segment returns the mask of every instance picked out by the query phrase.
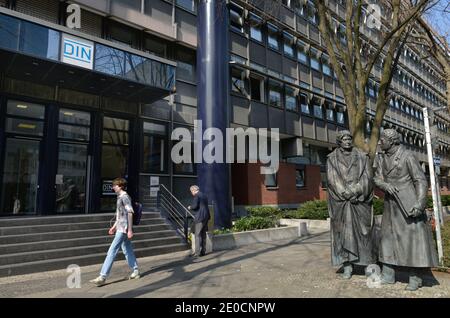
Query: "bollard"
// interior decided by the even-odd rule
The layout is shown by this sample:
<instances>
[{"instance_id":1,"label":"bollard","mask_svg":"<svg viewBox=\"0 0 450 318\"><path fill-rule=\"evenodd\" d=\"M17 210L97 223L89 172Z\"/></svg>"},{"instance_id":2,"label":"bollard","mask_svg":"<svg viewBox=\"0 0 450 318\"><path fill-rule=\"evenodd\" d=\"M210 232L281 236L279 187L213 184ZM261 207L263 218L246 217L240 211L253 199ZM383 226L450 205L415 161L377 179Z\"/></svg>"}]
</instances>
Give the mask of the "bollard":
<instances>
[{"instance_id":1,"label":"bollard","mask_svg":"<svg viewBox=\"0 0 450 318\"><path fill-rule=\"evenodd\" d=\"M307 228L307 223L305 222L300 222L298 226L298 236L300 237L304 236L308 236L309 234Z\"/></svg>"}]
</instances>

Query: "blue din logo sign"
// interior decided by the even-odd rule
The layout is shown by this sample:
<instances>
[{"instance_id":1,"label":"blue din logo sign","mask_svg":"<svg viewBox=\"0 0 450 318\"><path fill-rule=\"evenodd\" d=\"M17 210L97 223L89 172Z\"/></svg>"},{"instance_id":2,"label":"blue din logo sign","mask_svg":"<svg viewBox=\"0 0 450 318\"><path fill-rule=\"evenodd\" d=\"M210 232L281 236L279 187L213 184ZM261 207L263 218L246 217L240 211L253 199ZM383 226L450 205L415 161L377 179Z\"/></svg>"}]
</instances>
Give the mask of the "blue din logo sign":
<instances>
[{"instance_id":1,"label":"blue din logo sign","mask_svg":"<svg viewBox=\"0 0 450 318\"><path fill-rule=\"evenodd\" d=\"M62 62L90 69L94 68L93 67L93 63L94 45L92 42L72 36L64 34L63 39L62 46L63 44L62 53Z\"/></svg>"},{"instance_id":2,"label":"blue din logo sign","mask_svg":"<svg viewBox=\"0 0 450 318\"><path fill-rule=\"evenodd\" d=\"M92 55L92 47L83 44L79 42L72 41L67 39L65 39L64 46L64 56L68 58L80 61L89 63L91 61Z\"/></svg>"}]
</instances>

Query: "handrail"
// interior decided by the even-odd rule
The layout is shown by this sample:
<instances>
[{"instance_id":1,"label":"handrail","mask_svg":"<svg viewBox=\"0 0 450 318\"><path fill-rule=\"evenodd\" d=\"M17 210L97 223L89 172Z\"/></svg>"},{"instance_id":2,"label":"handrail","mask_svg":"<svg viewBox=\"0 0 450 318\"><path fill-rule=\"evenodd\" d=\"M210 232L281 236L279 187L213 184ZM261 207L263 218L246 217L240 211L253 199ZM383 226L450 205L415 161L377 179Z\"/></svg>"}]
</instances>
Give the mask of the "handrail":
<instances>
[{"instance_id":1,"label":"handrail","mask_svg":"<svg viewBox=\"0 0 450 318\"><path fill-rule=\"evenodd\" d=\"M189 211L175 196L162 184L160 184L160 188L161 187L170 194L171 197L182 207L183 207L184 211L188 213L192 218L194 218L193 214L189 212Z\"/></svg>"},{"instance_id":2,"label":"handrail","mask_svg":"<svg viewBox=\"0 0 450 318\"><path fill-rule=\"evenodd\" d=\"M167 189L164 185L160 184L160 190L158 191L157 202L157 206L161 211L165 213L167 219L181 236L182 236L187 244L189 236L189 223L194 219L194 215Z\"/></svg>"}]
</instances>

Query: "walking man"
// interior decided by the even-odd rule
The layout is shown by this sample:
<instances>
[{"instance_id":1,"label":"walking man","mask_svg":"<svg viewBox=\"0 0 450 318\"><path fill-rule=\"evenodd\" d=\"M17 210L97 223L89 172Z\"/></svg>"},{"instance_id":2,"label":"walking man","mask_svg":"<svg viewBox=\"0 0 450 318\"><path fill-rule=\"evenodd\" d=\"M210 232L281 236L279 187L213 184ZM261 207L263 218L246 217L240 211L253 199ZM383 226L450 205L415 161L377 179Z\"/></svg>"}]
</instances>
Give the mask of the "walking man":
<instances>
[{"instance_id":1,"label":"walking man","mask_svg":"<svg viewBox=\"0 0 450 318\"><path fill-rule=\"evenodd\" d=\"M126 180L122 178L118 178L113 181L113 189L117 196L116 220L113 226L108 230L110 235L116 235L109 249L105 260L101 269L100 275L95 279L90 281L98 286L104 285L107 277L109 276L114 260L120 248L121 247L129 266L133 271L129 278L130 279L136 279L140 278L140 275L136 258L132 246L131 240L133 236L133 210L130 197L124 190L126 186Z\"/></svg>"},{"instance_id":2,"label":"walking man","mask_svg":"<svg viewBox=\"0 0 450 318\"><path fill-rule=\"evenodd\" d=\"M406 149L400 143L400 136L394 129L385 129L382 134L380 140L380 148L385 153L378 154L374 181L377 187L385 192L384 209L381 227L381 239L379 253L379 260L383 265L381 284L395 284L395 266L407 267L409 271L409 283L405 290L414 291L422 286L422 273L431 267L437 266L437 256L432 237L432 233L425 210L428 187L426 178L417 159Z\"/></svg>"},{"instance_id":3,"label":"walking man","mask_svg":"<svg viewBox=\"0 0 450 318\"><path fill-rule=\"evenodd\" d=\"M189 188L193 197L192 205L187 208L195 212L194 220L195 226L195 251L193 255L195 257L204 256L206 253L206 235L208 228L208 222L210 218L210 212L208 206L208 199L206 195L201 192L198 186L194 185Z\"/></svg>"},{"instance_id":4,"label":"walking man","mask_svg":"<svg viewBox=\"0 0 450 318\"><path fill-rule=\"evenodd\" d=\"M327 165L328 193L328 208L331 221L331 236L332 242L331 246L332 266L344 266L343 279L351 279L354 264L366 266L376 262L373 238L373 224L372 201L373 196L372 173L370 167L368 155L352 145L353 138L349 130L339 131L336 140L339 147L328 156Z\"/></svg>"}]
</instances>

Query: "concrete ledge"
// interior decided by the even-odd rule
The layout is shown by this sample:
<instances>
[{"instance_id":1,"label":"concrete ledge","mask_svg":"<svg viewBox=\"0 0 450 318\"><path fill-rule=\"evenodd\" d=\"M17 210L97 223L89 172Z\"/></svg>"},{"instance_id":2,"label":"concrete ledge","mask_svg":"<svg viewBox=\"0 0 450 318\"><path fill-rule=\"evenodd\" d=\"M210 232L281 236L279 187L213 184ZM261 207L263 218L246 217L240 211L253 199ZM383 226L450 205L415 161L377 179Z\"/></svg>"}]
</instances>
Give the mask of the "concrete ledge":
<instances>
[{"instance_id":1,"label":"concrete ledge","mask_svg":"<svg viewBox=\"0 0 450 318\"><path fill-rule=\"evenodd\" d=\"M299 237L308 235L306 223L302 222L298 222L298 224L291 226L285 226L277 228L264 229L258 230L241 232L213 235L207 232L206 252L225 250L236 248L241 246L259 243L290 239L295 239ZM195 236L192 236L192 252L195 248Z\"/></svg>"},{"instance_id":2,"label":"concrete ledge","mask_svg":"<svg viewBox=\"0 0 450 318\"><path fill-rule=\"evenodd\" d=\"M302 219L280 219L280 225L291 226L298 226L302 223L306 223L307 230L308 229L313 229L311 228L318 229L329 230L330 228L330 220L329 218L326 220L322 220Z\"/></svg>"}]
</instances>

